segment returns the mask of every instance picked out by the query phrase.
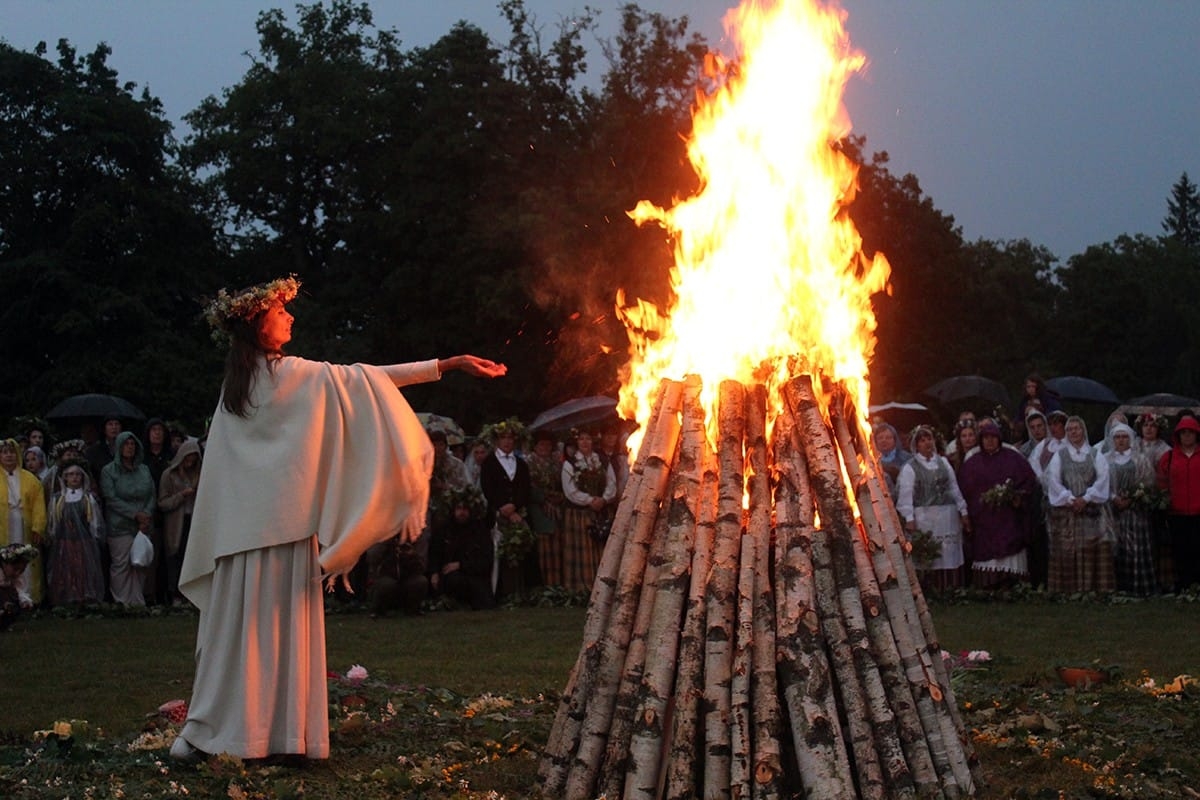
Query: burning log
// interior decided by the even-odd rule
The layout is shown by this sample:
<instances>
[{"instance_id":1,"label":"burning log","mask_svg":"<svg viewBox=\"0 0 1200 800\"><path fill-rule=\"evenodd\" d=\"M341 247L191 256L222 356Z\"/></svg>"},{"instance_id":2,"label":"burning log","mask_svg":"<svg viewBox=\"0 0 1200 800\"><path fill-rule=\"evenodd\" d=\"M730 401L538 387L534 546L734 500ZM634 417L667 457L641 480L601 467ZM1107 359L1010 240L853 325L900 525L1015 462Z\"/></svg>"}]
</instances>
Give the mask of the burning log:
<instances>
[{"instance_id":1,"label":"burning log","mask_svg":"<svg viewBox=\"0 0 1200 800\"><path fill-rule=\"evenodd\" d=\"M604 555L585 625L584 644L570 678L541 764L542 791L547 797L773 798L801 793L811 797L957 797L974 794L973 756L953 700L939 647L889 496L850 416L835 407L826 423L809 379L802 375L784 386L785 405L767 445L764 388L725 381L719 387L717 447L708 449L698 378L664 383Z\"/></svg>"}]
</instances>

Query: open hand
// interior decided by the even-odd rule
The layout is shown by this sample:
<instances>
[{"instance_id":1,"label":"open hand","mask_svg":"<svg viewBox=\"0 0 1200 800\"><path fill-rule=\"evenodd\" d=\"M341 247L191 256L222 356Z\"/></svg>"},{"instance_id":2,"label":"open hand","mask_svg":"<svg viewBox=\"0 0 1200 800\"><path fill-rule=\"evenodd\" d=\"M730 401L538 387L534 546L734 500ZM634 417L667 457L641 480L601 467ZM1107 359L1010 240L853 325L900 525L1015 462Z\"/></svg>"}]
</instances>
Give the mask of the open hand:
<instances>
[{"instance_id":1,"label":"open hand","mask_svg":"<svg viewBox=\"0 0 1200 800\"><path fill-rule=\"evenodd\" d=\"M507 373L506 365L468 354L456 356L446 359L439 360L438 367L442 373L453 370L460 370L477 377L494 378L502 376Z\"/></svg>"}]
</instances>

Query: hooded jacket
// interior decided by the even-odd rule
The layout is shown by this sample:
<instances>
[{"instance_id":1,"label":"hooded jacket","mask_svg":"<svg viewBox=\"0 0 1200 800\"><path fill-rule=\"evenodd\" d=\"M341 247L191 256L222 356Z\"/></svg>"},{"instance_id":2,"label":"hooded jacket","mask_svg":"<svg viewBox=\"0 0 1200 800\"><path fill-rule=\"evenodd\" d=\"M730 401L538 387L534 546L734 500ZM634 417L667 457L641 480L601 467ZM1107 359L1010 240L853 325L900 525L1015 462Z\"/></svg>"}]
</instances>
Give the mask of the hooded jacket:
<instances>
[{"instance_id":1,"label":"hooded jacket","mask_svg":"<svg viewBox=\"0 0 1200 800\"><path fill-rule=\"evenodd\" d=\"M1170 496L1169 513L1179 515L1200 515L1200 444L1190 457L1185 453L1179 443L1181 430L1190 430L1197 433L1200 438L1200 424L1194 417L1186 416L1177 423L1174 434L1174 447L1163 455L1157 466L1157 478L1160 488L1167 490Z\"/></svg>"},{"instance_id":2,"label":"hooded jacket","mask_svg":"<svg viewBox=\"0 0 1200 800\"><path fill-rule=\"evenodd\" d=\"M105 506L105 517L109 537L132 536L138 532L137 513L152 514L157 503L154 482L148 467L143 463L144 453L141 443L133 432L125 431L118 435L115 441L115 454L113 460L101 470L100 487ZM126 467L121 456L122 449L126 441L132 439L137 446L131 467Z\"/></svg>"}]
</instances>

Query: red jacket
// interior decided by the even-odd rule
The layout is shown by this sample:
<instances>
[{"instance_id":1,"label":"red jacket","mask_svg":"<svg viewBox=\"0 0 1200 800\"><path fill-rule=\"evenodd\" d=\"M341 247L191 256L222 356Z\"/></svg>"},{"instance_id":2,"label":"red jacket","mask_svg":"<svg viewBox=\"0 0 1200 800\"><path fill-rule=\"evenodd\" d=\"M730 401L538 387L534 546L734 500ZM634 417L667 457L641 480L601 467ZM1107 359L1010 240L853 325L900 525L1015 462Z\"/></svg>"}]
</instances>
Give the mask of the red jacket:
<instances>
[{"instance_id":1,"label":"red jacket","mask_svg":"<svg viewBox=\"0 0 1200 800\"><path fill-rule=\"evenodd\" d=\"M1157 481L1160 487L1170 492L1170 513L1182 515L1200 515L1200 448L1196 449L1189 458L1177 444L1161 457L1157 467Z\"/></svg>"}]
</instances>

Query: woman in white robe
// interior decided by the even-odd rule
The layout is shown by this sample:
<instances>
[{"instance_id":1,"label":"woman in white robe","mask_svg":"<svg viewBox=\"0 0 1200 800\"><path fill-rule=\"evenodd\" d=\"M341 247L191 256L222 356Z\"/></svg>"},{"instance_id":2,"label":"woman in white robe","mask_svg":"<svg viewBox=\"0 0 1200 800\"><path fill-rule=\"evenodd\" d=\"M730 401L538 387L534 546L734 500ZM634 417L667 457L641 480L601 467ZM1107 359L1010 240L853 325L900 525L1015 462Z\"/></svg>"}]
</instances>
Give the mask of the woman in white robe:
<instances>
[{"instance_id":1,"label":"woman in white robe","mask_svg":"<svg viewBox=\"0 0 1200 800\"><path fill-rule=\"evenodd\" d=\"M344 578L368 547L398 534L411 542L423 529L433 455L427 436L397 387L438 379L443 372L456 369L487 378L505 374L505 366L469 355L394 366L336 365L283 356L282 348L291 338L292 315L283 306L295 297L300 283L288 277L230 295L222 290L205 313L211 325L231 340L221 398L210 428L179 589L200 610L195 679L187 720L170 752L177 759L194 760L206 753L226 753L246 759L288 754L327 759L329 744L322 579Z\"/></svg>"},{"instance_id":2,"label":"woman in white robe","mask_svg":"<svg viewBox=\"0 0 1200 800\"><path fill-rule=\"evenodd\" d=\"M938 454L933 429L923 425L913 430L911 444L913 456L901 468L898 474L896 507L910 536L925 530L940 547L939 556L918 567L925 589L945 589L962 587L965 583L963 531L970 528L966 502L961 493L952 467L946 458Z\"/></svg>"}]
</instances>

